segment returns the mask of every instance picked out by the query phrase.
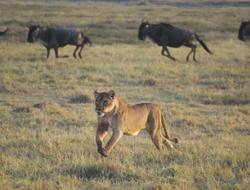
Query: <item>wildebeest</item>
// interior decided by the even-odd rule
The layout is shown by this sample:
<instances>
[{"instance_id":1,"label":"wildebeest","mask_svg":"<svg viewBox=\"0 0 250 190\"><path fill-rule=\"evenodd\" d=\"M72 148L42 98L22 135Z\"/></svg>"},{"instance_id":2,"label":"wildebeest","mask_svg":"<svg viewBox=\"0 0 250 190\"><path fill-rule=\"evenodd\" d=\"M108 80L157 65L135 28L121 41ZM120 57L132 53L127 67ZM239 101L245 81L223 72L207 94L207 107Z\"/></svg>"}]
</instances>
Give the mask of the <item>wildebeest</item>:
<instances>
[{"instance_id":1,"label":"wildebeest","mask_svg":"<svg viewBox=\"0 0 250 190\"><path fill-rule=\"evenodd\" d=\"M246 21L242 22L240 26L238 35L238 39L242 41L250 41L250 21Z\"/></svg>"},{"instance_id":2,"label":"wildebeest","mask_svg":"<svg viewBox=\"0 0 250 190\"><path fill-rule=\"evenodd\" d=\"M6 29L2 31L0 31L0 36L1 36L7 33L8 29L9 30L7 26Z\"/></svg>"},{"instance_id":3,"label":"wildebeest","mask_svg":"<svg viewBox=\"0 0 250 190\"><path fill-rule=\"evenodd\" d=\"M91 42L89 38L82 33L84 32L74 29L70 28L52 27L43 27L39 25L31 25L27 27L29 28L27 41L31 43L39 39L42 43L47 49L47 58L49 58L50 50L50 49L54 49L56 57L57 58L59 57L58 52L58 48L63 47L67 45L72 45L76 46L75 51L74 49L73 55L76 59L76 54L78 49L80 48L78 55L81 59L82 58L81 54L83 48L85 44L91 44Z\"/></svg>"},{"instance_id":4,"label":"wildebeest","mask_svg":"<svg viewBox=\"0 0 250 190\"><path fill-rule=\"evenodd\" d=\"M192 42L196 39L209 54L213 54L212 53L207 46L200 38L196 33L186 30L178 28L166 23L153 24L149 24L149 22L142 22L139 28L138 35L139 40L144 40L148 36L149 38L160 46L162 46L162 49L161 54L175 61L175 57L171 56L169 51L167 47L170 47L177 48L181 46L185 46L191 48L191 50L188 54L186 58L186 62L187 61L189 60L189 56L193 53L193 60L196 61L196 56L195 58L197 45Z\"/></svg>"}]
</instances>

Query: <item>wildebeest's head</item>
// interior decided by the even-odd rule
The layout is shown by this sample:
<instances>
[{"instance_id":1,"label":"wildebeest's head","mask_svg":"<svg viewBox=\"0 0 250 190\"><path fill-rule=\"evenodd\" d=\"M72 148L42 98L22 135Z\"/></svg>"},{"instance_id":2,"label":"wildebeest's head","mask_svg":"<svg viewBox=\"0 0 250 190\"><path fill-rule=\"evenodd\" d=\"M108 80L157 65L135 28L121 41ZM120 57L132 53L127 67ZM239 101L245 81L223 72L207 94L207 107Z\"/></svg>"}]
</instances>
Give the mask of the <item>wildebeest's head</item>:
<instances>
[{"instance_id":1,"label":"wildebeest's head","mask_svg":"<svg viewBox=\"0 0 250 190\"><path fill-rule=\"evenodd\" d=\"M145 34L146 31L149 26L149 23L147 22L142 22L139 28L138 35L138 39L141 40L145 40L146 35Z\"/></svg>"},{"instance_id":2,"label":"wildebeest's head","mask_svg":"<svg viewBox=\"0 0 250 190\"><path fill-rule=\"evenodd\" d=\"M31 42L30 43L34 42L34 38L33 33L41 26L37 25L32 25L28 26L29 31L28 32L27 42Z\"/></svg>"},{"instance_id":3,"label":"wildebeest's head","mask_svg":"<svg viewBox=\"0 0 250 190\"><path fill-rule=\"evenodd\" d=\"M8 32L9 28L7 27L2 31L0 31L0 36L6 34Z\"/></svg>"},{"instance_id":4,"label":"wildebeest's head","mask_svg":"<svg viewBox=\"0 0 250 190\"><path fill-rule=\"evenodd\" d=\"M246 41L250 40L250 21L245 21L241 23L238 35L238 39L242 41Z\"/></svg>"},{"instance_id":5,"label":"wildebeest's head","mask_svg":"<svg viewBox=\"0 0 250 190\"><path fill-rule=\"evenodd\" d=\"M88 44L91 45L92 43L89 37L85 36L84 37L84 44Z\"/></svg>"}]
</instances>

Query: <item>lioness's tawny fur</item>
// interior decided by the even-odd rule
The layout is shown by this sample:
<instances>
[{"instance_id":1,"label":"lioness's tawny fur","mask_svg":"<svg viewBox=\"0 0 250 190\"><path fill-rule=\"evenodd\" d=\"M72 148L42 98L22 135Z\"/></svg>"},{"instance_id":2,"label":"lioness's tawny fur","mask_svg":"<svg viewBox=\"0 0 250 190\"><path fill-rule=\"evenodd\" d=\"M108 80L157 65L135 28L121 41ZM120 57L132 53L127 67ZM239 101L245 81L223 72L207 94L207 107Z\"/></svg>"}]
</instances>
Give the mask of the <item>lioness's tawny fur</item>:
<instances>
[{"instance_id":1,"label":"lioness's tawny fur","mask_svg":"<svg viewBox=\"0 0 250 190\"><path fill-rule=\"evenodd\" d=\"M173 148L173 142L177 143L179 139L175 138L171 139L167 131L166 127L165 120L160 109L157 105L150 103L143 103L132 105L127 104L126 102L120 99L115 96L115 93L112 89L111 91L98 93L97 91L94 92L96 101L95 102L95 110L97 114L98 128L97 127L96 138L97 148L99 153L104 156L107 156L111 151L123 135L130 135L135 136L139 133L141 129L146 129L150 135L153 142L158 150L162 151L163 144L169 148ZM113 133L110 139L107 143L105 147L103 147L103 140L107 134L109 126L111 128ZM164 132L163 135L162 128Z\"/></svg>"}]
</instances>

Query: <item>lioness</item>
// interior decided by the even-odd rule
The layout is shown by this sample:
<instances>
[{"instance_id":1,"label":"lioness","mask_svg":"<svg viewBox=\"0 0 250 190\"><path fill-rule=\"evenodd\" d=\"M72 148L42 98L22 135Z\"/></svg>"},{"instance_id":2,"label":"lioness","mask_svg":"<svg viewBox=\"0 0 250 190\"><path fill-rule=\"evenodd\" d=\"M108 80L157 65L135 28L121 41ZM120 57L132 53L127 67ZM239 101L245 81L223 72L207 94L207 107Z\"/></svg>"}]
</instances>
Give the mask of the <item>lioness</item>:
<instances>
[{"instance_id":1,"label":"lioness","mask_svg":"<svg viewBox=\"0 0 250 190\"><path fill-rule=\"evenodd\" d=\"M123 135L128 135L137 136L141 129L146 128L151 137L151 138L157 149L161 151L163 147L163 144L169 148L173 148L173 142L178 144L178 139L176 138L171 139L167 131L165 121L160 109L157 105L150 103L143 103L132 105L130 105L115 96L115 92L112 90L108 92L94 92L95 98L95 110L97 114L98 127L96 133L96 139L97 147L98 151L101 155L106 157L112 150L117 143ZM110 126L113 132L112 136L103 149L103 140L107 134ZM164 131L164 135L162 132L162 126Z\"/></svg>"}]
</instances>

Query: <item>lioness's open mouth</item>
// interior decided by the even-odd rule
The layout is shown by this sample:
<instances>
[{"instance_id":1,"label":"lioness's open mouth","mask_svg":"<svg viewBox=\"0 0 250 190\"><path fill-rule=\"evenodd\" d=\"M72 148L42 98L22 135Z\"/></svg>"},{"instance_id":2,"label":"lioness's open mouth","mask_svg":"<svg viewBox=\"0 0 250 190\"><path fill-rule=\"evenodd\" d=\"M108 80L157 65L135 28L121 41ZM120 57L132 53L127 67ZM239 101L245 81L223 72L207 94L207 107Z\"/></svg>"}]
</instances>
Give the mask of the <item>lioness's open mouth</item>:
<instances>
[{"instance_id":1,"label":"lioness's open mouth","mask_svg":"<svg viewBox=\"0 0 250 190\"><path fill-rule=\"evenodd\" d=\"M98 116L99 117L103 117L105 114L103 112L99 111L96 110L96 112Z\"/></svg>"}]
</instances>

